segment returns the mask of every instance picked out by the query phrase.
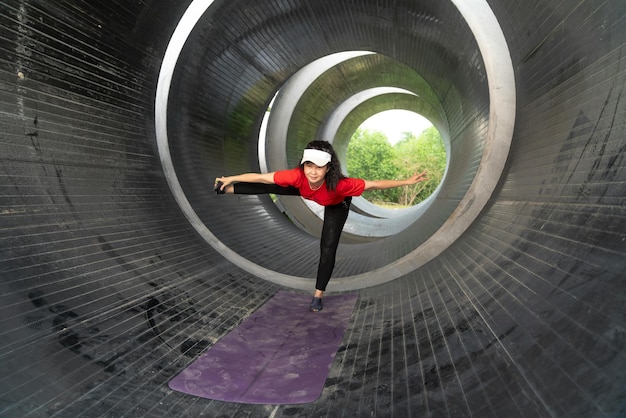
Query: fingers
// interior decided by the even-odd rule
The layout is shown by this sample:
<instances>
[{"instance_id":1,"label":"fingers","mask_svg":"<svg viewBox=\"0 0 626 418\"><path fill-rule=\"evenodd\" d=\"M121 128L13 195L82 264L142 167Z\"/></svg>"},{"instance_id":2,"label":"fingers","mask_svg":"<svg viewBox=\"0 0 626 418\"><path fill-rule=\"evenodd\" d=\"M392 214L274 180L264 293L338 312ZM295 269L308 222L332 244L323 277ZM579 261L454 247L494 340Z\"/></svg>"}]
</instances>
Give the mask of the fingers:
<instances>
[{"instance_id":1,"label":"fingers","mask_svg":"<svg viewBox=\"0 0 626 418\"><path fill-rule=\"evenodd\" d=\"M214 188L214 192L215 190L216 194L224 194L225 192L225 181L224 183L225 178L223 176L219 178L217 178L215 179Z\"/></svg>"},{"instance_id":2,"label":"fingers","mask_svg":"<svg viewBox=\"0 0 626 418\"><path fill-rule=\"evenodd\" d=\"M429 179L425 176L427 175L427 170L425 170L420 173L416 172L412 177L412 179L416 182L414 183L426 181Z\"/></svg>"}]
</instances>

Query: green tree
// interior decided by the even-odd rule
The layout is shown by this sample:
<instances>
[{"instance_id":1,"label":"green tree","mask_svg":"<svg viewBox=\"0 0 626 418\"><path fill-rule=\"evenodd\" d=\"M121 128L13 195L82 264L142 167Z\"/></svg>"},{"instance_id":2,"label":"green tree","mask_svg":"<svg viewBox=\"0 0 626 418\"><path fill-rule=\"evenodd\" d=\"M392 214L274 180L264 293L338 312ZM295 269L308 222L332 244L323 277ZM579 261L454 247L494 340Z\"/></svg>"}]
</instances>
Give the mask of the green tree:
<instances>
[{"instance_id":1,"label":"green tree","mask_svg":"<svg viewBox=\"0 0 626 418\"><path fill-rule=\"evenodd\" d=\"M427 171L429 180L409 187L402 188L402 192L398 204L409 206L420 202L432 194L443 179L446 165L446 152L442 139L438 130L434 127L430 127L422 132L419 137L407 132L403 133L403 139L396 144L394 148L396 155L395 161L398 166L399 175L406 177L416 172Z\"/></svg>"},{"instance_id":2,"label":"green tree","mask_svg":"<svg viewBox=\"0 0 626 418\"><path fill-rule=\"evenodd\" d=\"M347 170L350 176L369 180L388 179L397 178L399 170L395 160L396 155L393 148L385 136L382 132L365 130L359 128L352 137L347 150ZM400 196L401 190L397 189L379 190L366 191L362 196L371 201L397 202Z\"/></svg>"},{"instance_id":3,"label":"green tree","mask_svg":"<svg viewBox=\"0 0 626 418\"><path fill-rule=\"evenodd\" d=\"M417 137L409 132L403 133L403 139L392 147L382 132L357 129L350 141L347 152L347 170L350 176L372 180L383 179L397 179L406 178L417 172L427 171L428 180L415 185L378 191L367 191L362 195L367 199L378 204L391 204L403 206L412 206L422 201L432 194L442 180L446 165L446 154L444 145L437 128L432 127L425 130Z\"/></svg>"}]
</instances>

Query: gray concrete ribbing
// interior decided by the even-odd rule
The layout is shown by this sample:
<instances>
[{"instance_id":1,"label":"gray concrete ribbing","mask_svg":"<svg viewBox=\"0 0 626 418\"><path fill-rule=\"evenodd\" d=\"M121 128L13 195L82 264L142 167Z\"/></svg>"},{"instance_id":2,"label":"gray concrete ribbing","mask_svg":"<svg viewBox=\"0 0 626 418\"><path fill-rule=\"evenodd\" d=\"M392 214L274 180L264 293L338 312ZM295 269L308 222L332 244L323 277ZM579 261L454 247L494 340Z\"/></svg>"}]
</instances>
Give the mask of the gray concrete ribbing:
<instances>
[{"instance_id":1,"label":"gray concrete ribbing","mask_svg":"<svg viewBox=\"0 0 626 418\"><path fill-rule=\"evenodd\" d=\"M553 2L488 2L507 45L514 76L515 122L505 165L478 211L458 233L437 235L442 225L454 226L460 208L472 206L489 136L498 123L489 68L493 61L454 2L215 1L198 19L175 60L168 92L166 129L173 170L197 219L191 223L170 184L159 147L158 90L168 47L186 9L202 2L39 2L11 0L0 8L0 124L2 207L0 211L1 334L0 412L4 416L604 416L624 415L624 162L625 7L618 1L583 1L567 7ZM167 381L282 288L305 291L315 274L318 238L288 221L282 211L314 228L317 216L287 199L277 206L268 197L215 196L211 189L214 176L262 169L257 132L269 101L306 65L338 51L377 51L336 63L300 86L300 93L274 127L286 137L267 146L270 170L295 164L303 145L325 129L334 110L357 92L378 87L402 88L417 94L421 101L410 104L386 94L353 108L336 131L339 149L355 123L377 109L414 106L428 114L450 141L449 174L433 203L416 218L387 221L402 224L399 232L385 239L359 240L358 230L340 247L335 288L358 292L359 302L320 399L308 405L275 407L231 404L187 397L167 389ZM455 237L435 252L427 243ZM216 238L214 243L198 232L198 224ZM235 255L224 258L221 244Z\"/></svg>"}]
</instances>

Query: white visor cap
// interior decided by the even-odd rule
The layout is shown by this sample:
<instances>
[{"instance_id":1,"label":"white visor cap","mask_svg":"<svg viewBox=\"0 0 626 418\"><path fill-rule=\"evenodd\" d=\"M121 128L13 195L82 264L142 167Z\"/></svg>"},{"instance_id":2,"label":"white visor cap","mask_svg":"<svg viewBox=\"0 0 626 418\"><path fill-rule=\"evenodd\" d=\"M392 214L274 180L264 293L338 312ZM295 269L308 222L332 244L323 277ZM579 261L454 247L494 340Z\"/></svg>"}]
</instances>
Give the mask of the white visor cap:
<instances>
[{"instance_id":1,"label":"white visor cap","mask_svg":"<svg viewBox=\"0 0 626 418\"><path fill-rule=\"evenodd\" d=\"M318 166L323 167L331 161L331 154L327 152L315 149L305 149L303 153L303 157L301 161L301 165L308 161L313 163Z\"/></svg>"}]
</instances>

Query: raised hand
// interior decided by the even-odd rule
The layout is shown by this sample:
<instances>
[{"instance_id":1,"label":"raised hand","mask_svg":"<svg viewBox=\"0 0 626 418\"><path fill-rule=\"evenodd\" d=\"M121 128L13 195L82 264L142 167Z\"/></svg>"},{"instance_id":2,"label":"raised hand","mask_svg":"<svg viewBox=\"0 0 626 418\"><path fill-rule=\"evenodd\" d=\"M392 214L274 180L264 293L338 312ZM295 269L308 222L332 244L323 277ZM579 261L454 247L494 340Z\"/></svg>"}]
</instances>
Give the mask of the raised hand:
<instances>
[{"instance_id":1,"label":"raised hand","mask_svg":"<svg viewBox=\"0 0 626 418\"><path fill-rule=\"evenodd\" d=\"M421 182L426 181L429 179L425 176L427 175L427 171L425 169L423 172L419 173L416 172L415 174L407 179L407 183L410 184L415 184Z\"/></svg>"}]
</instances>

